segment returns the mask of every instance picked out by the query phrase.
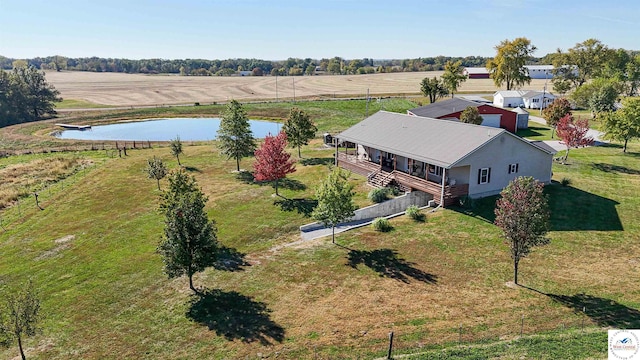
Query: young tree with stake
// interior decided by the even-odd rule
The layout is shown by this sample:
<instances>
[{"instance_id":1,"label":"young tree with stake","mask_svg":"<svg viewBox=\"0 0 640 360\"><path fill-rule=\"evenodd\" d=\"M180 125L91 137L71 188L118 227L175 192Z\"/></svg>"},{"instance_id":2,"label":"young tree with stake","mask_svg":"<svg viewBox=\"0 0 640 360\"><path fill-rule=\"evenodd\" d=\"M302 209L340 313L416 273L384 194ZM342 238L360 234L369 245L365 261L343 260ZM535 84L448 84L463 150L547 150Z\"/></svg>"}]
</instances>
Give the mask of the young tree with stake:
<instances>
[{"instance_id":1,"label":"young tree with stake","mask_svg":"<svg viewBox=\"0 0 640 360\"><path fill-rule=\"evenodd\" d=\"M157 180L157 185L159 191L160 189L160 180L166 176L168 172L167 168L162 159L154 157L147 160L147 166L145 170L149 179L153 179Z\"/></svg>"},{"instance_id":2,"label":"young tree with stake","mask_svg":"<svg viewBox=\"0 0 640 360\"><path fill-rule=\"evenodd\" d=\"M284 178L287 174L295 172L295 161L291 160L291 155L285 151L287 143L287 135L281 131L277 136L267 135L262 145L255 151L254 174L256 180L261 181L274 181L276 194L278 196L278 180Z\"/></svg>"},{"instance_id":3,"label":"young tree with stake","mask_svg":"<svg viewBox=\"0 0 640 360\"><path fill-rule=\"evenodd\" d=\"M340 168L335 167L324 181L320 185L316 192L316 197L319 203L312 213L312 217L326 226L332 226L332 242L335 243L335 226L353 217L356 207L352 199L354 194L353 189L353 185L348 182L348 174L343 173Z\"/></svg>"},{"instance_id":4,"label":"young tree with stake","mask_svg":"<svg viewBox=\"0 0 640 360\"><path fill-rule=\"evenodd\" d=\"M558 136L566 146L567 148L565 155L562 161L563 165L566 162L571 148L575 148L592 145L594 141L593 137L586 136L589 129L589 123L587 119L583 119L575 120L570 113L559 120L556 129Z\"/></svg>"},{"instance_id":5,"label":"young tree with stake","mask_svg":"<svg viewBox=\"0 0 640 360\"><path fill-rule=\"evenodd\" d=\"M179 136L176 136L176 138L171 140L170 147L172 155L176 157L178 162L179 166L181 166L179 155L183 153L183 150L182 143Z\"/></svg>"},{"instance_id":6,"label":"young tree with stake","mask_svg":"<svg viewBox=\"0 0 640 360\"><path fill-rule=\"evenodd\" d=\"M548 231L548 223L550 215L547 200L543 193L543 184L531 177L517 177L500 193L501 197L497 202L495 212L495 224L502 229L503 235L510 247L514 270L514 283L518 285L518 266L521 259L529 254L532 247L549 243L549 241L545 236Z\"/></svg>"}]
</instances>

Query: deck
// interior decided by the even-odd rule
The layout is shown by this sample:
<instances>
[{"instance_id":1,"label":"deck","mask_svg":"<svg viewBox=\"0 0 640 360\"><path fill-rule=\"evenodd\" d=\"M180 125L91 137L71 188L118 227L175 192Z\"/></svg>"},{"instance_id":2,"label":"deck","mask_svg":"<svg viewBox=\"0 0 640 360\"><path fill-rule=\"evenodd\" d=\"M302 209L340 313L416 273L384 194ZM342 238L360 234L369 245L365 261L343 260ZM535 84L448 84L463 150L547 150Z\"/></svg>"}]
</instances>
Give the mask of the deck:
<instances>
[{"instance_id":1,"label":"deck","mask_svg":"<svg viewBox=\"0 0 640 360\"><path fill-rule=\"evenodd\" d=\"M366 160L359 160L356 156L342 153L338 153L338 165L343 168L371 179L373 174L381 174L388 179L392 179L401 185L411 189L425 192L433 195L435 202L440 205L442 194L442 185L395 170L389 172L382 170L380 165ZM456 204L460 197L468 194L468 184L462 184L458 185L448 185L444 187L444 207Z\"/></svg>"},{"instance_id":2,"label":"deck","mask_svg":"<svg viewBox=\"0 0 640 360\"><path fill-rule=\"evenodd\" d=\"M54 125L61 127L65 129L74 130L83 130L90 129L91 127L91 125L83 125L65 124L59 123Z\"/></svg>"}]
</instances>

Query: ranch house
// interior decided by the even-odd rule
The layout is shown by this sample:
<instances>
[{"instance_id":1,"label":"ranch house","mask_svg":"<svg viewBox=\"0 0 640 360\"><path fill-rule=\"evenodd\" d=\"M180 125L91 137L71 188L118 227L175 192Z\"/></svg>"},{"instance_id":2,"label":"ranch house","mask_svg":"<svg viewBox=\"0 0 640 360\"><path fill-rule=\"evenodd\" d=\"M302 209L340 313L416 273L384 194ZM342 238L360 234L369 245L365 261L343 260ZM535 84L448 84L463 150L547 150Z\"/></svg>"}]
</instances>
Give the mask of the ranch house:
<instances>
[{"instance_id":1,"label":"ranch house","mask_svg":"<svg viewBox=\"0 0 640 360\"><path fill-rule=\"evenodd\" d=\"M380 111L341 133L335 136L335 144L343 144L342 148L336 145L336 165L367 177L369 183L378 187L394 185L405 191L419 190L431 195L436 203L445 206L455 204L462 195L476 198L498 194L510 181L519 176L532 176L545 184L551 182L551 172L553 149L523 139L503 129L430 118Z\"/></svg>"},{"instance_id":2,"label":"ranch house","mask_svg":"<svg viewBox=\"0 0 640 360\"><path fill-rule=\"evenodd\" d=\"M509 108L522 107L530 109L540 109L540 107L546 108L556 97L555 95L549 92L545 91L515 90L511 90L507 91L497 91L494 95L494 99L493 104L500 107L507 107Z\"/></svg>"}]
</instances>

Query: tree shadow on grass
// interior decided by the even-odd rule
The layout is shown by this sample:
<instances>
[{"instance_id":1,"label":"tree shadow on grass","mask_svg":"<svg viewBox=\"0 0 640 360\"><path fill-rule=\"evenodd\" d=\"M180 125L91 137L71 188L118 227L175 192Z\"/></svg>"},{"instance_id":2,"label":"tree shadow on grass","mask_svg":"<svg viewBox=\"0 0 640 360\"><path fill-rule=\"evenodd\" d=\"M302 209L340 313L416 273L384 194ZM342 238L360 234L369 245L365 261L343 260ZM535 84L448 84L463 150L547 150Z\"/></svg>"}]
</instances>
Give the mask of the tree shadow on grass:
<instances>
[{"instance_id":1,"label":"tree shadow on grass","mask_svg":"<svg viewBox=\"0 0 640 360\"><path fill-rule=\"evenodd\" d=\"M542 132L545 132L549 130L549 129L545 127L529 126L528 128L519 130L517 131L517 135L521 137L531 138L536 137L540 137L546 135Z\"/></svg>"},{"instance_id":2,"label":"tree shadow on grass","mask_svg":"<svg viewBox=\"0 0 640 360\"><path fill-rule=\"evenodd\" d=\"M454 206L450 208L453 210L465 214L472 217L477 218L490 223L493 224L495 220L495 208L496 202L499 196L490 196L483 198L470 200L463 206Z\"/></svg>"},{"instance_id":3,"label":"tree shadow on grass","mask_svg":"<svg viewBox=\"0 0 640 360\"><path fill-rule=\"evenodd\" d=\"M244 271L243 267L251 266L245 259L245 254L238 252L236 249L223 246L219 250L218 257L216 261L213 266L215 269L220 270L233 272L240 271Z\"/></svg>"},{"instance_id":4,"label":"tree shadow on grass","mask_svg":"<svg viewBox=\"0 0 640 360\"><path fill-rule=\"evenodd\" d=\"M594 169L605 172L614 173L621 173L633 175L640 175L640 170L628 168L628 167L618 165L603 163L595 163L591 165Z\"/></svg>"},{"instance_id":5,"label":"tree shadow on grass","mask_svg":"<svg viewBox=\"0 0 640 360\"><path fill-rule=\"evenodd\" d=\"M242 171L235 174L236 179L243 182L247 184L253 184L257 185L262 186L270 185L275 188L275 181L257 181L254 176L253 172ZM306 185L298 180L286 178L278 180L278 187L291 190L306 190Z\"/></svg>"},{"instance_id":6,"label":"tree shadow on grass","mask_svg":"<svg viewBox=\"0 0 640 360\"><path fill-rule=\"evenodd\" d=\"M378 273L382 277L388 277L405 283L409 283L411 279L430 284L437 284L437 276L423 271L414 267L415 264L398 257L397 251L390 249L379 249L370 251L349 249L347 265L355 269L361 264L365 265Z\"/></svg>"},{"instance_id":7,"label":"tree shadow on grass","mask_svg":"<svg viewBox=\"0 0 640 360\"><path fill-rule=\"evenodd\" d=\"M314 199L309 199L301 198L291 199L283 198L274 201L274 205L278 206L284 211L296 211L306 217L310 217L312 212L318 204L318 201Z\"/></svg>"},{"instance_id":8,"label":"tree shadow on grass","mask_svg":"<svg viewBox=\"0 0 640 360\"><path fill-rule=\"evenodd\" d=\"M202 172L199 168L192 166L183 166L184 169L188 172L193 172L202 173Z\"/></svg>"},{"instance_id":9,"label":"tree shadow on grass","mask_svg":"<svg viewBox=\"0 0 640 360\"><path fill-rule=\"evenodd\" d=\"M324 165L333 165L335 162L334 158L305 158L300 160L300 162L303 166Z\"/></svg>"},{"instance_id":10,"label":"tree shadow on grass","mask_svg":"<svg viewBox=\"0 0 640 360\"><path fill-rule=\"evenodd\" d=\"M572 296L549 294L545 294L555 301L571 309L576 313L582 313L584 309L584 314L601 326L605 326L626 329L640 328L640 311L636 309L621 304L613 300L594 296L586 294L576 294Z\"/></svg>"},{"instance_id":11,"label":"tree shadow on grass","mask_svg":"<svg viewBox=\"0 0 640 360\"><path fill-rule=\"evenodd\" d=\"M549 297L554 301L559 303L571 309L577 314L584 314L600 326L604 326L625 329L640 328L640 310L626 306L613 300L594 296L586 294L565 295L549 294L523 285L523 287Z\"/></svg>"},{"instance_id":12,"label":"tree shadow on grass","mask_svg":"<svg viewBox=\"0 0 640 360\"><path fill-rule=\"evenodd\" d=\"M248 184L252 184L256 181L255 180L253 173L248 171L240 171L235 174L236 179Z\"/></svg>"},{"instance_id":13,"label":"tree shadow on grass","mask_svg":"<svg viewBox=\"0 0 640 360\"><path fill-rule=\"evenodd\" d=\"M550 212L550 231L578 231L582 230L601 231L623 231L623 226L617 212L616 207L619 203L613 200L569 186L562 186L556 182L551 185L545 186L545 193L548 199ZM493 224L495 220L495 210L496 202L499 196L492 196L473 200L467 207L455 206L450 209L485 221Z\"/></svg>"},{"instance_id":14,"label":"tree shadow on grass","mask_svg":"<svg viewBox=\"0 0 640 360\"><path fill-rule=\"evenodd\" d=\"M192 295L186 314L187 318L206 326L220 336L224 336L228 341L240 340L246 343L258 341L263 345L270 345L273 341L280 342L284 341L285 329L272 320L269 315L270 311L264 303L255 301L249 297L234 291L227 292L216 289L212 290L206 290L199 295Z\"/></svg>"},{"instance_id":15,"label":"tree shadow on grass","mask_svg":"<svg viewBox=\"0 0 640 360\"><path fill-rule=\"evenodd\" d=\"M550 229L554 231L579 231L583 230L600 231L623 231L623 226L617 212L616 206L620 203L613 200L569 186L564 186L554 183L554 185L545 187L545 192L548 196L551 214L550 223Z\"/></svg>"}]
</instances>

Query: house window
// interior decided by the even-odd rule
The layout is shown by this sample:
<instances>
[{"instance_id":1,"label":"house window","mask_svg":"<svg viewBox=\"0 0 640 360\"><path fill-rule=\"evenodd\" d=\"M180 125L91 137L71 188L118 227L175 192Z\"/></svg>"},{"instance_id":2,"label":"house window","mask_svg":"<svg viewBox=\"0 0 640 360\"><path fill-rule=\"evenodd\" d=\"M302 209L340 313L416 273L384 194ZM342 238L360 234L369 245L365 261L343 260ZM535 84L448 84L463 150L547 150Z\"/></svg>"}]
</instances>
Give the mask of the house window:
<instances>
[{"instance_id":1,"label":"house window","mask_svg":"<svg viewBox=\"0 0 640 360\"><path fill-rule=\"evenodd\" d=\"M429 174L432 174L438 176L442 176L443 170L443 168L439 166L431 165L429 165L428 170Z\"/></svg>"},{"instance_id":2,"label":"house window","mask_svg":"<svg viewBox=\"0 0 640 360\"><path fill-rule=\"evenodd\" d=\"M478 184L486 184L490 182L490 168L482 168L478 170Z\"/></svg>"},{"instance_id":3,"label":"house window","mask_svg":"<svg viewBox=\"0 0 640 360\"><path fill-rule=\"evenodd\" d=\"M518 172L519 164L517 163L513 164L509 164L508 167L508 172L509 174L516 173Z\"/></svg>"}]
</instances>

